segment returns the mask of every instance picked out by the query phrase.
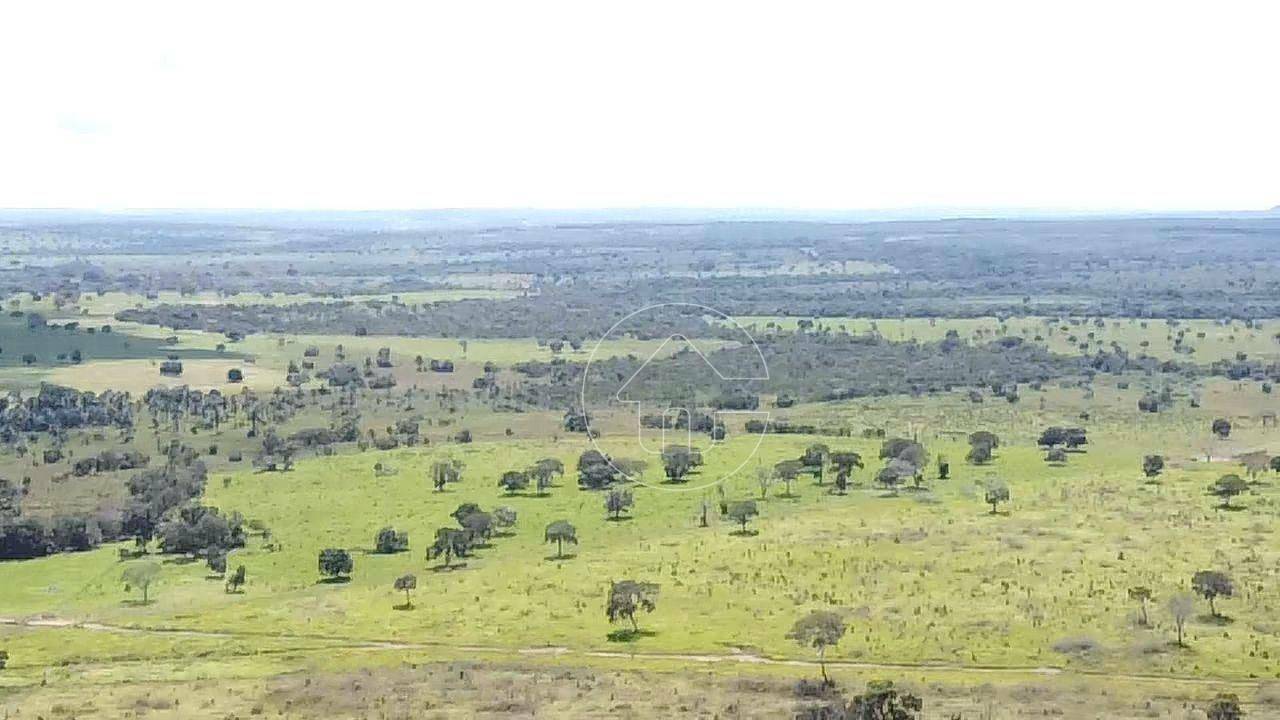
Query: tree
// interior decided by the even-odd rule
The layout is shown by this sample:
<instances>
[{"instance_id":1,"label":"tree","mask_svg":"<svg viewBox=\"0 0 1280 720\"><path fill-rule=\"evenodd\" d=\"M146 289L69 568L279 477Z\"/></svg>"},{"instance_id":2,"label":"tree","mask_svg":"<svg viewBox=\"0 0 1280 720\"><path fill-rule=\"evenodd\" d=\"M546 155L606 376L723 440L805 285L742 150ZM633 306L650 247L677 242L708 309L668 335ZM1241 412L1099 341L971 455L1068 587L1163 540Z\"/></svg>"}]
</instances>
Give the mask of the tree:
<instances>
[{"instance_id":1,"label":"tree","mask_svg":"<svg viewBox=\"0 0 1280 720\"><path fill-rule=\"evenodd\" d=\"M605 508L613 520L619 520L621 514L634 506L634 500L632 492L628 490L614 489L609 491L606 497L604 505Z\"/></svg>"},{"instance_id":2,"label":"tree","mask_svg":"<svg viewBox=\"0 0 1280 720\"><path fill-rule=\"evenodd\" d=\"M557 546L557 551L556 558L558 559L563 557L562 547L564 542L568 542L575 545L579 543L576 534L576 528L565 520L559 520L551 523L546 527L544 537L544 542L555 542Z\"/></svg>"},{"instance_id":3,"label":"tree","mask_svg":"<svg viewBox=\"0 0 1280 720\"><path fill-rule=\"evenodd\" d=\"M564 465L560 460L553 458L544 458L539 460L527 471L534 481L537 493L541 495L545 494L545 490L551 486L554 479L564 475Z\"/></svg>"},{"instance_id":4,"label":"tree","mask_svg":"<svg viewBox=\"0 0 1280 720\"><path fill-rule=\"evenodd\" d=\"M406 601L404 607L407 609L412 608L411 592L417 588L417 579L415 575L411 574L406 574L396 579L394 583L394 589L405 593Z\"/></svg>"},{"instance_id":5,"label":"tree","mask_svg":"<svg viewBox=\"0 0 1280 720\"><path fill-rule=\"evenodd\" d=\"M1128 589L1128 595L1130 599L1138 601L1140 605L1141 617L1141 625L1145 627L1149 625L1149 621L1147 609L1147 605L1152 598L1152 593L1149 588L1142 586L1135 586Z\"/></svg>"},{"instance_id":6,"label":"tree","mask_svg":"<svg viewBox=\"0 0 1280 720\"><path fill-rule=\"evenodd\" d=\"M492 514L477 509L476 511L465 515L458 518L459 523L467 535L471 545L477 545L482 540L486 540L492 536L495 524Z\"/></svg>"},{"instance_id":7,"label":"tree","mask_svg":"<svg viewBox=\"0 0 1280 720\"><path fill-rule=\"evenodd\" d=\"M1195 593L1203 597L1210 603L1212 617L1221 617L1216 609L1215 601L1216 597L1232 597L1234 593L1234 586L1232 580L1224 572L1209 570L1201 570L1194 574L1192 580L1192 587Z\"/></svg>"},{"instance_id":8,"label":"tree","mask_svg":"<svg viewBox=\"0 0 1280 720\"><path fill-rule=\"evenodd\" d=\"M517 521L517 511L513 508L506 506L502 506L495 509L492 514L495 525L502 528L509 528L514 527Z\"/></svg>"},{"instance_id":9,"label":"tree","mask_svg":"<svg viewBox=\"0 0 1280 720\"><path fill-rule=\"evenodd\" d=\"M994 450L999 447L999 437L988 431L981 430L972 433L967 437L971 448L966 458L971 464L985 464L992 459Z\"/></svg>"},{"instance_id":10,"label":"tree","mask_svg":"<svg viewBox=\"0 0 1280 720\"><path fill-rule=\"evenodd\" d=\"M1238 459L1240 463L1245 469L1250 480L1256 480L1258 475L1266 472L1270 465L1271 457L1264 451L1255 451L1240 455Z\"/></svg>"},{"instance_id":11,"label":"tree","mask_svg":"<svg viewBox=\"0 0 1280 720\"><path fill-rule=\"evenodd\" d=\"M822 485L825 479L825 469L831 452L827 444L817 443L807 447L799 460L804 471L810 473L817 481L817 485Z\"/></svg>"},{"instance_id":12,"label":"tree","mask_svg":"<svg viewBox=\"0 0 1280 720\"><path fill-rule=\"evenodd\" d=\"M1181 593L1170 598L1168 605L1168 610L1175 623L1177 635L1177 646L1185 646L1184 639L1184 628L1186 620L1194 613L1194 598L1186 593Z\"/></svg>"},{"instance_id":13,"label":"tree","mask_svg":"<svg viewBox=\"0 0 1280 720\"><path fill-rule=\"evenodd\" d=\"M1144 456L1142 468L1143 473L1152 483L1163 471L1165 463L1163 456L1156 454Z\"/></svg>"},{"instance_id":14,"label":"tree","mask_svg":"<svg viewBox=\"0 0 1280 720\"><path fill-rule=\"evenodd\" d=\"M993 456L992 449L990 446L984 444L972 445L966 456L966 460L971 464L982 465L990 462Z\"/></svg>"},{"instance_id":15,"label":"tree","mask_svg":"<svg viewBox=\"0 0 1280 720\"><path fill-rule=\"evenodd\" d=\"M662 453L662 458L664 473L670 482L684 482L686 475L694 468L693 455L689 448L682 446L665 447Z\"/></svg>"},{"instance_id":16,"label":"tree","mask_svg":"<svg viewBox=\"0 0 1280 720\"><path fill-rule=\"evenodd\" d=\"M432 484L436 491L443 491L447 484L460 481L465 466L460 460L451 459L434 462L432 466L431 473Z\"/></svg>"},{"instance_id":17,"label":"tree","mask_svg":"<svg viewBox=\"0 0 1280 720\"><path fill-rule=\"evenodd\" d=\"M1224 440L1229 437L1232 429L1231 423L1227 420L1223 418L1216 418L1211 425L1211 430L1219 439Z\"/></svg>"},{"instance_id":18,"label":"tree","mask_svg":"<svg viewBox=\"0 0 1280 720\"><path fill-rule=\"evenodd\" d=\"M923 702L921 698L910 693L899 693L890 681L872 681L868 683L866 693L855 697L848 707L844 717L850 720L917 720L923 708Z\"/></svg>"},{"instance_id":19,"label":"tree","mask_svg":"<svg viewBox=\"0 0 1280 720\"><path fill-rule=\"evenodd\" d=\"M776 479L784 483L786 487L786 497L792 497L792 485L800 473L804 469L799 460L785 460L775 464L773 468L773 474Z\"/></svg>"},{"instance_id":20,"label":"tree","mask_svg":"<svg viewBox=\"0 0 1280 720\"><path fill-rule=\"evenodd\" d=\"M318 569L321 574L336 580L348 577L353 572L353 561L349 552L345 549L333 548L328 548L321 551L318 558Z\"/></svg>"},{"instance_id":21,"label":"tree","mask_svg":"<svg viewBox=\"0 0 1280 720\"><path fill-rule=\"evenodd\" d=\"M579 476L578 481L581 488L588 489L601 489L619 480L619 467L607 456L595 449L591 449L582 453L579 459L577 467Z\"/></svg>"},{"instance_id":22,"label":"tree","mask_svg":"<svg viewBox=\"0 0 1280 720\"><path fill-rule=\"evenodd\" d=\"M825 670L825 650L838 644L846 629L845 623L839 614L831 611L816 610L796 621L786 638L793 640L803 647L811 647L817 649L821 672L824 684L831 684Z\"/></svg>"},{"instance_id":23,"label":"tree","mask_svg":"<svg viewBox=\"0 0 1280 720\"><path fill-rule=\"evenodd\" d=\"M207 566L213 574L220 576L225 575L227 566L227 557L225 552L217 551L209 554L206 561Z\"/></svg>"},{"instance_id":24,"label":"tree","mask_svg":"<svg viewBox=\"0 0 1280 720\"><path fill-rule=\"evenodd\" d=\"M456 528L439 528L436 533L434 543L428 548L427 555L428 560L444 556L444 567L448 568L452 558L465 556L470 550L471 544L471 536L467 531Z\"/></svg>"},{"instance_id":25,"label":"tree","mask_svg":"<svg viewBox=\"0 0 1280 720\"><path fill-rule=\"evenodd\" d=\"M1235 694L1222 693L1215 697L1206 711L1207 720L1241 720L1245 717L1238 698Z\"/></svg>"},{"instance_id":26,"label":"tree","mask_svg":"<svg viewBox=\"0 0 1280 720\"><path fill-rule=\"evenodd\" d=\"M160 564L154 561L145 561L127 566L121 576L125 586L126 593L137 587L142 593L142 602L145 606L149 601L149 590L159 577L161 570Z\"/></svg>"},{"instance_id":27,"label":"tree","mask_svg":"<svg viewBox=\"0 0 1280 720\"><path fill-rule=\"evenodd\" d=\"M1079 428L1072 428L1053 426L1043 431L1038 440L1039 445L1051 448L1058 445L1062 445L1073 449L1088 443L1086 430Z\"/></svg>"},{"instance_id":28,"label":"tree","mask_svg":"<svg viewBox=\"0 0 1280 720\"><path fill-rule=\"evenodd\" d=\"M263 437L262 446L254 461L254 467L267 471L289 471L292 467L296 449L293 444L280 437L274 428L268 428Z\"/></svg>"},{"instance_id":29,"label":"tree","mask_svg":"<svg viewBox=\"0 0 1280 720\"><path fill-rule=\"evenodd\" d=\"M526 489L529 485L529 478L526 472L514 470L504 472L498 484L501 487L509 494L513 494Z\"/></svg>"},{"instance_id":30,"label":"tree","mask_svg":"<svg viewBox=\"0 0 1280 720\"><path fill-rule=\"evenodd\" d=\"M1236 496L1241 494L1247 490L1248 486L1247 482L1234 473L1221 476L1209 489L1209 493L1222 498L1223 502L1221 507L1225 509L1231 508L1231 499Z\"/></svg>"},{"instance_id":31,"label":"tree","mask_svg":"<svg viewBox=\"0 0 1280 720\"><path fill-rule=\"evenodd\" d=\"M915 441L904 438L892 438L883 443L880 452L880 457L889 461L898 460L912 468L911 476L917 473L928 465L929 456L923 445Z\"/></svg>"},{"instance_id":32,"label":"tree","mask_svg":"<svg viewBox=\"0 0 1280 720\"><path fill-rule=\"evenodd\" d=\"M741 526L740 534L746 534L748 522L760 514L754 500L746 500L732 503L727 507L727 516Z\"/></svg>"},{"instance_id":33,"label":"tree","mask_svg":"<svg viewBox=\"0 0 1280 720\"><path fill-rule=\"evenodd\" d=\"M916 469L910 462L899 459L893 459L877 473L875 480L895 495L898 493L898 488L907 478L915 477Z\"/></svg>"},{"instance_id":34,"label":"tree","mask_svg":"<svg viewBox=\"0 0 1280 720\"><path fill-rule=\"evenodd\" d=\"M836 472L836 480L837 490L841 495L846 491L849 485L849 480L854 468L861 469L865 466L859 453L851 451L837 451L829 454L828 459Z\"/></svg>"},{"instance_id":35,"label":"tree","mask_svg":"<svg viewBox=\"0 0 1280 720\"><path fill-rule=\"evenodd\" d=\"M655 610L659 589L659 584L629 580L622 580L612 583L607 602L606 613L610 623L626 618L631 624L633 633L638 631L638 625L635 618L637 611L651 612Z\"/></svg>"},{"instance_id":36,"label":"tree","mask_svg":"<svg viewBox=\"0 0 1280 720\"><path fill-rule=\"evenodd\" d=\"M3 670L7 667L7 663L9 659L9 653L6 651L0 650L0 670Z\"/></svg>"},{"instance_id":37,"label":"tree","mask_svg":"<svg viewBox=\"0 0 1280 720\"><path fill-rule=\"evenodd\" d=\"M1011 495L1008 485L1002 480L994 480L987 483L984 490L984 501L992 507L991 514L996 514L998 505L1002 503L1010 501Z\"/></svg>"},{"instance_id":38,"label":"tree","mask_svg":"<svg viewBox=\"0 0 1280 720\"><path fill-rule=\"evenodd\" d=\"M379 554L391 554L401 552L408 549L409 543L409 539L407 533L400 533L391 527L383 527L377 534L375 540L375 552Z\"/></svg>"},{"instance_id":39,"label":"tree","mask_svg":"<svg viewBox=\"0 0 1280 720\"><path fill-rule=\"evenodd\" d=\"M239 592L242 587L246 584L246 569L244 565L239 565L234 572L226 581L224 589L226 593L234 593Z\"/></svg>"}]
</instances>

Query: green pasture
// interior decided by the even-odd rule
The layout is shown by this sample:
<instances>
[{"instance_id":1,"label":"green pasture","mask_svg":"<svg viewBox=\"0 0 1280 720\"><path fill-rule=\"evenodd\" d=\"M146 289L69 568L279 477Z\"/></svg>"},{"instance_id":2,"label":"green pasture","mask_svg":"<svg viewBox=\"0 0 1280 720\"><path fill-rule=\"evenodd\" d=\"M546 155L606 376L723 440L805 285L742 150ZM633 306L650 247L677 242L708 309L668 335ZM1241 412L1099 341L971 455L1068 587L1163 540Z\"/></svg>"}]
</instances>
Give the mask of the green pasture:
<instances>
[{"instance_id":1,"label":"green pasture","mask_svg":"<svg viewBox=\"0 0 1280 720\"><path fill-rule=\"evenodd\" d=\"M780 485L769 489L753 535L742 536L712 508L710 528L698 527L698 507L717 494L635 486L636 507L630 520L607 521L601 493L580 491L568 476L547 497L505 496L496 484L500 473L552 455L570 467L587 444L579 437L409 449L304 460L289 473L217 472L204 501L267 523L281 549L270 553L257 538L228 560L247 567L250 585L243 595L227 595L201 564L167 560L152 604L138 607L123 590L115 548L4 565L0 604L7 616L38 614L142 626L482 646L513 650L541 647L697 654L748 651L779 657L810 657L784 637L792 621L811 608L836 608L845 614L851 630L829 658L870 662L1081 668L1101 671L1224 678L1276 678L1280 668L1275 611L1280 605L1280 543L1275 539L1276 492L1266 477L1237 502L1239 510L1220 510L1204 489L1221 474L1240 471L1231 461L1197 462L1211 407L1144 418L1121 401L1140 392L1132 387L1104 397L1115 414L1089 422L1091 445L1062 466L1048 466L1026 435L1042 423L1071 421L1075 388L1027 393L1017 406L984 406L988 427L1009 437L990 466L964 464L965 442L949 432L975 429L984 416L960 416L959 395L913 414L898 411L902 398L801 408L794 413L851 425L857 418L921 437L930 451L950 458L953 477L941 482L930 467L927 489L889 495L872 484L878 440L771 435L749 466L795 457L812 441L860 451L869 459L857 488L842 498L804 477L787 498ZM448 514L462 502L513 506L521 516L514 532L447 571L423 556L435 528L454 524ZM1188 648L1176 649L1164 602L1188 586L1192 572L1212 567L1234 576L1238 595L1218 602L1228 620L1208 619L1203 601L1188 626ZM611 642L602 603L610 579L645 579L663 585L657 611L638 620L648 634L627 643ZM349 584L320 584L315 556L322 547L350 548L356 568ZM1214 457L1254 448L1280 450L1280 432L1241 422L1239 432L1213 449ZM704 476L739 464L755 442L739 433L707 456ZM547 523L563 517L577 526L580 543L559 560L541 536ZM448 455L467 463L463 481L434 493L427 479L431 462ZM992 515L983 501L980 486L994 476L1008 481L1014 497L1005 514ZM385 525L410 533L411 551L395 555L372 554L375 532ZM1139 627L1127 589L1138 584L1153 589L1152 628ZM1147 484L1139 471L1144 453L1168 453L1171 466L1157 484ZM728 500L759 497L760 490L751 472L724 483ZM419 576L413 610L394 610L404 599L391 585L407 571ZM647 478L660 483L659 464L651 459ZM1240 391L1208 387L1206 396ZM375 477L377 461L394 472Z\"/></svg>"},{"instance_id":2,"label":"green pasture","mask_svg":"<svg viewBox=\"0 0 1280 720\"><path fill-rule=\"evenodd\" d=\"M1280 357L1280 343L1275 336L1280 330L1280 323L1275 320L1257 321L1251 329L1238 321L1226 325L1212 320L1185 319L1173 321L1126 318L1104 318L1102 327L1095 324L1096 318L1078 319L1080 324L1043 317L1012 317L1002 322L995 317L961 318L813 318L775 316L739 316L735 320L750 332L767 332L770 324L786 330L795 329L801 320L809 320L816 326L857 333L875 332L892 341L940 341L948 330L956 330L963 341L988 342L1002 336L1018 336L1062 354L1093 353L1111 348L1114 342L1132 355L1146 354L1157 358L1204 364L1244 353L1251 357ZM1189 353L1175 351L1174 341L1179 331L1184 333L1182 344L1194 349Z\"/></svg>"}]
</instances>

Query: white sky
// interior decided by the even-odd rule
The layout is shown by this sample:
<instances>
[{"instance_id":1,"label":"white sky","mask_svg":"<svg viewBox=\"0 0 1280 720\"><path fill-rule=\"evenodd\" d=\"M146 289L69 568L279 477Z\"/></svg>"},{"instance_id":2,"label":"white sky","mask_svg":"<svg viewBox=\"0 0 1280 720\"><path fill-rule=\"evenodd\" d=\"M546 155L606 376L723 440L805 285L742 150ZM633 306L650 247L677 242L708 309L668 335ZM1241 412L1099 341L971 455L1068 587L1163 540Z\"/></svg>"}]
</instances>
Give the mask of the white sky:
<instances>
[{"instance_id":1,"label":"white sky","mask_svg":"<svg viewBox=\"0 0 1280 720\"><path fill-rule=\"evenodd\" d=\"M677 206L834 208L977 207L1082 209L1260 209L1280 204L1280 2L1079 2L839 2L587 2L451 0L437 3L129 2L24 0L0 5L0 207L376 208Z\"/></svg>"}]
</instances>

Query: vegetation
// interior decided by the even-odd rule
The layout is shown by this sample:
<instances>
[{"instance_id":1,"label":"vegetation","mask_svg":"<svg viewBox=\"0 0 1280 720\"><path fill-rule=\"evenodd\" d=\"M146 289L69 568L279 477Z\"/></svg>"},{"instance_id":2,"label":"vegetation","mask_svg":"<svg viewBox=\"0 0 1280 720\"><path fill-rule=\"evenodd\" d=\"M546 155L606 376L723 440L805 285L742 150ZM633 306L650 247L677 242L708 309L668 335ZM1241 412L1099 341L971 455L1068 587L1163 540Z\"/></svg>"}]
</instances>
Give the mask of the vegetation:
<instances>
[{"instance_id":1,"label":"vegetation","mask_svg":"<svg viewBox=\"0 0 1280 720\"><path fill-rule=\"evenodd\" d=\"M1279 307L1266 263L1278 259L1273 220L1225 223L1233 239L1210 249L1190 238L1219 230L1204 220L880 224L712 223L692 226L612 226L627 242L604 242L592 231L501 228L376 234L377 253L344 249L354 237L348 229L319 233L202 226L218 250L182 252L184 266L116 257L164 248L176 228L0 228L18 265L0 272L7 313L0 324L0 644L12 655L3 679L25 716L91 715L83 701L92 686L101 712L163 714L148 702L181 685L207 682L242 689L251 702L183 690L176 713L429 717L434 707L477 716L543 698L527 713L916 718L1072 715L1072 693L1098 692L1094 715L1262 717L1270 710L1263 681L1280 673L1273 610L1280 604L1273 473L1280 469L1272 386L1280 379ZM742 341L730 320L676 305L644 319L594 354L592 343L638 302L715 302L752 334L760 352ZM655 407L620 408L608 385L646 369L630 387ZM77 245L77 261L58 270L31 261L37 252ZM681 688L681 697L641 700L636 688ZM763 356L769 380L732 381ZM434 706L402 704L404 686L431 695ZM405 667L432 668L434 690ZM334 692L317 704L301 682Z\"/></svg>"}]
</instances>

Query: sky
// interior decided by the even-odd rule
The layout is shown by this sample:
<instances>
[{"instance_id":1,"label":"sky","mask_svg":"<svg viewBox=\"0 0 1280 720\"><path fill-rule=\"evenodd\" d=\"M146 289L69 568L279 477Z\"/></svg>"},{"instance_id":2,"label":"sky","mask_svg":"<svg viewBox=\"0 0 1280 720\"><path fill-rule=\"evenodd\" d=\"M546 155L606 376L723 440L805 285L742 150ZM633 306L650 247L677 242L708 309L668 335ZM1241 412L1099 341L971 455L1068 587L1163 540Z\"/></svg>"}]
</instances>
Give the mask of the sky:
<instances>
[{"instance_id":1,"label":"sky","mask_svg":"<svg viewBox=\"0 0 1280 720\"><path fill-rule=\"evenodd\" d=\"M1280 206L1280 2L1064 2L890 2L534 1L366 2L120 2L43 0L0 4L0 207L305 209L739 207L815 209L972 208L1149 211L1252 210Z\"/></svg>"}]
</instances>

